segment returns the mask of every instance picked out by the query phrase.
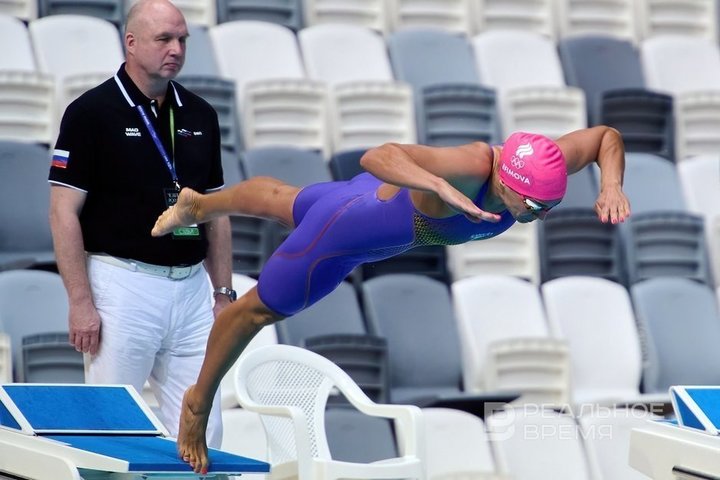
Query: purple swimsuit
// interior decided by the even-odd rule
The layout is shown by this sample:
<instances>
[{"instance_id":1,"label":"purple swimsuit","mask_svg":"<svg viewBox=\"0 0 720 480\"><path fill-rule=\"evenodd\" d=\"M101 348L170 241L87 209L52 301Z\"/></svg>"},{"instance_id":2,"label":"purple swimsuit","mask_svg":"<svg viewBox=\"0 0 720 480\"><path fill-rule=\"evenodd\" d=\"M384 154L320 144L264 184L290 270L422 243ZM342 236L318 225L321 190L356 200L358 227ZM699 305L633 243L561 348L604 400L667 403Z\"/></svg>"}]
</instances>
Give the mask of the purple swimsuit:
<instances>
[{"instance_id":1,"label":"purple swimsuit","mask_svg":"<svg viewBox=\"0 0 720 480\"><path fill-rule=\"evenodd\" d=\"M419 246L434 245L451 245L493 237L507 230L515 221L508 211L502 212L499 223L484 222L473 223L460 214L444 218L431 218L417 211L412 203L408 189L402 189L393 197L384 201L377 198L376 191L383 182L370 174L363 173L348 181L319 183L304 188L296 198L293 211L296 228L272 255L264 266L258 282L258 294L265 305L278 314L289 316L310 306L334 290L354 268L363 263L382 260ZM488 187L485 183L474 200L482 209L481 200Z\"/></svg>"}]
</instances>

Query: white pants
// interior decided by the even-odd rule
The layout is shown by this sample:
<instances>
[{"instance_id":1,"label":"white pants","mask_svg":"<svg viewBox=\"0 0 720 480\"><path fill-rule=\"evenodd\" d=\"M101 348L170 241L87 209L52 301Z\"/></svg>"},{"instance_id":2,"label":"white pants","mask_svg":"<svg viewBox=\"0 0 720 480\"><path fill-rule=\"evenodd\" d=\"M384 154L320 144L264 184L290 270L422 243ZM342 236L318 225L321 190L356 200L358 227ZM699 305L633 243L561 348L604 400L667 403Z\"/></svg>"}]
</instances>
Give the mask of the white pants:
<instances>
[{"instance_id":1,"label":"white pants","mask_svg":"<svg viewBox=\"0 0 720 480\"><path fill-rule=\"evenodd\" d=\"M100 346L97 354L91 357L86 372L86 382L96 384L130 384L140 393L147 379L159 404L159 417L173 438L177 436L182 398L186 389L196 381L204 357L208 336L214 320L208 275L203 268L190 277L180 281L128 270L90 258L88 262L88 271L94 302L101 319ZM214 400L207 431L207 442L210 447L219 448L222 437L222 423L218 390Z\"/></svg>"}]
</instances>

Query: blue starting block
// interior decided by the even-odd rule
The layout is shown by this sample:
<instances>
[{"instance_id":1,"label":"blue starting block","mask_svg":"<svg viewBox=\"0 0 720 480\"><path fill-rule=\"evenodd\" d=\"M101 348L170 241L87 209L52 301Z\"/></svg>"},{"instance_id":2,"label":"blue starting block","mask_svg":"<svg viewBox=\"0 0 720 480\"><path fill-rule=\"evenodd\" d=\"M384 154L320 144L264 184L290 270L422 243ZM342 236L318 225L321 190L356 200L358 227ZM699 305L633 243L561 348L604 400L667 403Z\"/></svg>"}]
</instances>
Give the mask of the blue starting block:
<instances>
[{"instance_id":1,"label":"blue starting block","mask_svg":"<svg viewBox=\"0 0 720 480\"><path fill-rule=\"evenodd\" d=\"M132 387L120 385L8 384L0 386L0 472L35 480L65 480L96 479L131 480L156 477L169 478L201 478L178 456L174 439L170 439L165 428ZM210 471L201 477L223 479L230 475L270 472L267 463L209 448Z\"/></svg>"},{"instance_id":2,"label":"blue starting block","mask_svg":"<svg viewBox=\"0 0 720 480\"><path fill-rule=\"evenodd\" d=\"M669 391L675 414L675 420L649 421L646 426L631 430L629 461L631 466L654 480L720 480L720 386L672 386Z\"/></svg>"}]
</instances>

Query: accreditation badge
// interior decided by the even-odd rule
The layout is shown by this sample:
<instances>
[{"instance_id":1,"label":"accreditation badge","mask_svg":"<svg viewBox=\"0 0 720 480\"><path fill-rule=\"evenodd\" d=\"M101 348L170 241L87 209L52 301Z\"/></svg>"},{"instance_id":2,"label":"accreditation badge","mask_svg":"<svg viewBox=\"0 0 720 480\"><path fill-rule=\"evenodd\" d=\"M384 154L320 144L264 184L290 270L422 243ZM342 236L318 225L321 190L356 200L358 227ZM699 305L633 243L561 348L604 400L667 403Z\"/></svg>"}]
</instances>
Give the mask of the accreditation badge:
<instances>
[{"instance_id":1,"label":"accreditation badge","mask_svg":"<svg viewBox=\"0 0 720 480\"><path fill-rule=\"evenodd\" d=\"M200 228L195 224L195 225L179 227L173 230L172 235L172 239L184 239L193 240L200 239ZM179 194L178 190L174 188L164 189L164 193L166 205L168 207L175 205L177 202Z\"/></svg>"}]
</instances>

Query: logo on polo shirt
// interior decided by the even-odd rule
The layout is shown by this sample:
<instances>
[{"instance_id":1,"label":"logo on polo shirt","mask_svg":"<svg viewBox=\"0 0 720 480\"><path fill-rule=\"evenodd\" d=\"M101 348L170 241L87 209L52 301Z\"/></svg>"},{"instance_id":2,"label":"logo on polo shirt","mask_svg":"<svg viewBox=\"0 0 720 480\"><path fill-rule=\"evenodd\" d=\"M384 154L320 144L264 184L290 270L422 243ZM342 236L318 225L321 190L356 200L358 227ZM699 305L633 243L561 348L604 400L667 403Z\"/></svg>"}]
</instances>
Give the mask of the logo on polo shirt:
<instances>
[{"instance_id":1,"label":"logo on polo shirt","mask_svg":"<svg viewBox=\"0 0 720 480\"><path fill-rule=\"evenodd\" d=\"M125 135L128 137L141 137L141 133L139 128L135 127L126 127L125 130Z\"/></svg>"}]
</instances>

